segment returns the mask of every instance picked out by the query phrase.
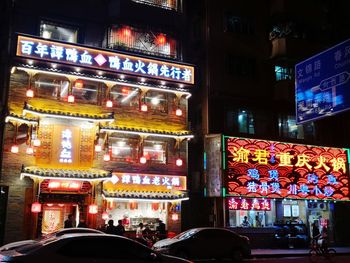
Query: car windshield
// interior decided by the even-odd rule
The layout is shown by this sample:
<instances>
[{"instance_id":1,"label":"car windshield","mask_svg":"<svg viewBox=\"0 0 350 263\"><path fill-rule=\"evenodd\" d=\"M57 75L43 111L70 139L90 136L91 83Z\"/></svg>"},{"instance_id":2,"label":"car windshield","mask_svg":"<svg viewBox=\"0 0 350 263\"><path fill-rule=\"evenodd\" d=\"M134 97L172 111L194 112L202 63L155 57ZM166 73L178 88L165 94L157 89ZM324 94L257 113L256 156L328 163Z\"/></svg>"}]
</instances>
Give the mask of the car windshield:
<instances>
[{"instance_id":1,"label":"car windshield","mask_svg":"<svg viewBox=\"0 0 350 263\"><path fill-rule=\"evenodd\" d=\"M174 239L178 239L181 240L189 238L195 234L200 230L197 229L191 229L186 231L182 233L181 233L178 235L174 237Z\"/></svg>"}]
</instances>

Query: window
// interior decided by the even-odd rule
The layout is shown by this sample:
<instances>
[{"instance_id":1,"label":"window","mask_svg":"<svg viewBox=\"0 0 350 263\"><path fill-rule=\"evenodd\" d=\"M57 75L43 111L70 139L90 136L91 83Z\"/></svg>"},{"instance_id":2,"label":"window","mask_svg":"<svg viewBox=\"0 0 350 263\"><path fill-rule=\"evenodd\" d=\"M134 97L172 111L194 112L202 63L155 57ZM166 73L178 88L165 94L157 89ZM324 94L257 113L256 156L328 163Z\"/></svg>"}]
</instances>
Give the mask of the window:
<instances>
[{"instance_id":1,"label":"window","mask_svg":"<svg viewBox=\"0 0 350 263\"><path fill-rule=\"evenodd\" d=\"M256 63L255 59L250 58L246 58L237 56L229 55L227 59L227 67L228 73L234 76L247 77L254 77L256 73Z\"/></svg>"},{"instance_id":2,"label":"window","mask_svg":"<svg viewBox=\"0 0 350 263\"><path fill-rule=\"evenodd\" d=\"M66 78L62 77L55 76L42 74L38 74L33 77L32 84L36 95L34 96L45 98L54 98L62 100L66 100L68 95L69 86L69 82Z\"/></svg>"},{"instance_id":3,"label":"window","mask_svg":"<svg viewBox=\"0 0 350 263\"><path fill-rule=\"evenodd\" d=\"M46 39L52 39L66 42L77 43L78 33L78 29L76 28L64 25L61 25L54 23L46 21L41 21L40 26L40 36Z\"/></svg>"},{"instance_id":4,"label":"window","mask_svg":"<svg viewBox=\"0 0 350 263\"><path fill-rule=\"evenodd\" d=\"M277 66L275 66L275 75L276 81L283 80L292 80L292 79L294 75L294 70L292 68Z\"/></svg>"},{"instance_id":5,"label":"window","mask_svg":"<svg viewBox=\"0 0 350 263\"><path fill-rule=\"evenodd\" d=\"M149 91L145 94L144 101L146 103L150 110L166 113L168 112L168 95L167 93L163 93L156 91Z\"/></svg>"},{"instance_id":6,"label":"window","mask_svg":"<svg viewBox=\"0 0 350 263\"><path fill-rule=\"evenodd\" d=\"M161 56L173 58L177 58L177 41L172 37L168 34L161 32L157 32L149 30L144 30L128 26L122 25L114 25L108 30L107 43L107 48L130 50L139 52L151 55Z\"/></svg>"},{"instance_id":7,"label":"window","mask_svg":"<svg viewBox=\"0 0 350 263\"><path fill-rule=\"evenodd\" d=\"M224 23L225 25L225 31L228 32L234 33L245 34L249 35L254 34L254 29L252 21L249 20L249 19L234 15L230 14L226 14Z\"/></svg>"},{"instance_id":8,"label":"window","mask_svg":"<svg viewBox=\"0 0 350 263\"><path fill-rule=\"evenodd\" d=\"M115 137L110 137L109 140L109 146L111 154L112 160L115 160L127 162L131 162L137 160L138 156L138 142L140 142L136 139L129 138Z\"/></svg>"},{"instance_id":9,"label":"window","mask_svg":"<svg viewBox=\"0 0 350 263\"><path fill-rule=\"evenodd\" d=\"M93 104L97 104L98 93L99 87L99 83L94 82L85 80L84 81L80 80L76 81L72 88L72 95L74 95L75 99L77 102ZM79 85L75 84L79 82Z\"/></svg>"},{"instance_id":10,"label":"window","mask_svg":"<svg viewBox=\"0 0 350 263\"><path fill-rule=\"evenodd\" d=\"M138 108L139 106L139 90L140 89L131 87L116 85L111 88L110 93L110 97L113 102L114 105L122 107L127 107Z\"/></svg>"},{"instance_id":11,"label":"window","mask_svg":"<svg viewBox=\"0 0 350 263\"><path fill-rule=\"evenodd\" d=\"M166 152L167 146L166 142L156 141L145 140L144 143L143 150L143 154L146 158L148 162L149 161L159 163L166 163Z\"/></svg>"},{"instance_id":12,"label":"window","mask_svg":"<svg viewBox=\"0 0 350 263\"><path fill-rule=\"evenodd\" d=\"M254 122L253 114L250 112L243 110L239 110L238 117L238 126L239 132L244 133L253 134L255 133Z\"/></svg>"},{"instance_id":13,"label":"window","mask_svg":"<svg viewBox=\"0 0 350 263\"><path fill-rule=\"evenodd\" d=\"M131 0L135 2L144 4L158 7L166 9L175 10L175 11L178 10L178 5L177 0Z\"/></svg>"},{"instance_id":14,"label":"window","mask_svg":"<svg viewBox=\"0 0 350 263\"><path fill-rule=\"evenodd\" d=\"M302 139L300 137L298 125L296 124L296 120L294 116L287 115L289 116L280 116L279 119L279 125L278 123L279 129L279 136L283 137L294 138L298 138Z\"/></svg>"}]
</instances>

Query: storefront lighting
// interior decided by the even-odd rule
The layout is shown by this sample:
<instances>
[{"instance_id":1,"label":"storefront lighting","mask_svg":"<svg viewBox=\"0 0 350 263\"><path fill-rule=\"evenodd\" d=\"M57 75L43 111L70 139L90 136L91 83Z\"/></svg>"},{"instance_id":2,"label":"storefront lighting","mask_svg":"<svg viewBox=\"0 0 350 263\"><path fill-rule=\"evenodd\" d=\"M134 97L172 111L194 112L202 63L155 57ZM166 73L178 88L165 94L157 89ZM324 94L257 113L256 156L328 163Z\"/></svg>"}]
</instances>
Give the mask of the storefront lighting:
<instances>
[{"instance_id":1,"label":"storefront lighting","mask_svg":"<svg viewBox=\"0 0 350 263\"><path fill-rule=\"evenodd\" d=\"M143 164L145 164L147 161L146 157L144 156L143 155L140 159L140 163Z\"/></svg>"},{"instance_id":2,"label":"storefront lighting","mask_svg":"<svg viewBox=\"0 0 350 263\"><path fill-rule=\"evenodd\" d=\"M57 68L57 64L53 63L51 65L53 69L56 69Z\"/></svg>"},{"instance_id":3,"label":"storefront lighting","mask_svg":"<svg viewBox=\"0 0 350 263\"><path fill-rule=\"evenodd\" d=\"M154 105L158 105L160 102L159 98L158 97L154 97L151 99L151 103Z\"/></svg>"},{"instance_id":4,"label":"storefront lighting","mask_svg":"<svg viewBox=\"0 0 350 263\"><path fill-rule=\"evenodd\" d=\"M102 71L98 71L97 73L100 77L101 75L102 77L103 73Z\"/></svg>"},{"instance_id":5,"label":"storefront lighting","mask_svg":"<svg viewBox=\"0 0 350 263\"><path fill-rule=\"evenodd\" d=\"M58 204L59 207L64 207L64 204Z\"/></svg>"},{"instance_id":6,"label":"storefront lighting","mask_svg":"<svg viewBox=\"0 0 350 263\"><path fill-rule=\"evenodd\" d=\"M88 210L89 214L97 214L98 212L98 206L95 204L91 204L90 206L89 204L89 209Z\"/></svg>"},{"instance_id":7,"label":"storefront lighting","mask_svg":"<svg viewBox=\"0 0 350 263\"><path fill-rule=\"evenodd\" d=\"M75 98L74 95L70 94L68 97L67 101L70 103L74 103L75 102Z\"/></svg>"},{"instance_id":8,"label":"storefront lighting","mask_svg":"<svg viewBox=\"0 0 350 263\"><path fill-rule=\"evenodd\" d=\"M14 74L16 71L16 67L12 67L11 70L11 74Z\"/></svg>"},{"instance_id":9,"label":"storefront lighting","mask_svg":"<svg viewBox=\"0 0 350 263\"><path fill-rule=\"evenodd\" d=\"M26 154L31 155L34 153L34 150L32 146L28 146L26 150Z\"/></svg>"},{"instance_id":10,"label":"storefront lighting","mask_svg":"<svg viewBox=\"0 0 350 263\"><path fill-rule=\"evenodd\" d=\"M124 79L126 77L124 75L120 75L120 79Z\"/></svg>"},{"instance_id":11,"label":"storefront lighting","mask_svg":"<svg viewBox=\"0 0 350 263\"><path fill-rule=\"evenodd\" d=\"M182 110L178 108L177 110L176 108L176 116L182 116Z\"/></svg>"},{"instance_id":12,"label":"storefront lighting","mask_svg":"<svg viewBox=\"0 0 350 263\"><path fill-rule=\"evenodd\" d=\"M102 218L103 220L107 220L109 217L109 216L107 212L103 212L102 214Z\"/></svg>"},{"instance_id":13,"label":"storefront lighting","mask_svg":"<svg viewBox=\"0 0 350 263\"><path fill-rule=\"evenodd\" d=\"M130 37L131 33L131 30L128 28L126 27L122 29L122 33L124 37Z\"/></svg>"},{"instance_id":14,"label":"storefront lighting","mask_svg":"<svg viewBox=\"0 0 350 263\"><path fill-rule=\"evenodd\" d=\"M110 161L110 154L109 153L105 153L103 157L103 160L106 161Z\"/></svg>"},{"instance_id":15,"label":"storefront lighting","mask_svg":"<svg viewBox=\"0 0 350 263\"><path fill-rule=\"evenodd\" d=\"M145 78L141 78L141 82L144 83L146 81Z\"/></svg>"},{"instance_id":16,"label":"storefront lighting","mask_svg":"<svg viewBox=\"0 0 350 263\"><path fill-rule=\"evenodd\" d=\"M110 99L106 101L106 107L108 108L112 108L113 106L113 104L112 99L111 101Z\"/></svg>"},{"instance_id":17,"label":"storefront lighting","mask_svg":"<svg viewBox=\"0 0 350 263\"><path fill-rule=\"evenodd\" d=\"M142 104L141 107L141 111L143 112L147 112L148 110L148 106L146 104Z\"/></svg>"},{"instance_id":18,"label":"storefront lighting","mask_svg":"<svg viewBox=\"0 0 350 263\"><path fill-rule=\"evenodd\" d=\"M18 153L19 152L19 148L18 145L14 144L16 145L12 145L11 148L11 152L14 153Z\"/></svg>"},{"instance_id":19,"label":"storefront lighting","mask_svg":"<svg viewBox=\"0 0 350 263\"><path fill-rule=\"evenodd\" d=\"M158 45L164 45L166 42L166 38L164 34L159 34L157 38L157 41Z\"/></svg>"},{"instance_id":20,"label":"storefront lighting","mask_svg":"<svg viewBox=\"0 0 350 263\"><path fill-rule=\"evenodd\" d=\"M116 184L119 180L118 176L114 175L113 175L110 180L113 184Z\"/></svg>"},{"instance_id":21,"label":"storefront lighting","mask_svg":"<svg viewBox=\"0 0 350 263\"><path fill-rule=\"evenodd\" d=\"M34 202L33 204L32 202L31 208L31 212L34 213L40 213L41 211L42 205L38 202Z\"/></svg>"},{"instance_id":22,"label":"storefront lighting","mask_svg":"<svg viewBox=\"0 0 350 263\"><path fill-rule=\"evenodd\" d=\"M35 139L34 141L33 139L33 144L35 147L39 147L41 144L41 143L40 139Z\"/></svg>"},{"instance_id":23,"label":"storefront lighting","mask_svg":"<svg viewBox=\"0 0 350 263\"><path fill-rule=\"evenodd\" d=\"M165 81L161 81L161 85L163 86L167 83Z\"/></svg>"},{"instance_id":24,"label":"storefront lighting","mask_svg":"<svg viewBox=\"0 0 350 263\"><path fill-rule=\"evenodd\" d=\"M52 203L47 203L46 205L50 207L54 206L53 205Z\"/></svg>"},{"instance_id":25,"label":"storefront lighting","mask_svg":"<svg viewBox=\"0 0 350 263\"><path fill-rule=\"evenodd\" d=\"M84 85L83 82L83 80L79 79L75 81L74 87L78 89L82 89Z\"/></svg>"},{"instance_id":26,"label":"storefront lighting","mask_svg":"<svg viewBox=\"0 0 350 263\"><path fill-rule=\"evenodd\" d=\"M128 134L141 135L158 137L167 138L182 139L186 139L190 140L190 139L194 138L194 135L171 135L154 133L142 132L135 131L119 130L108 128L102 128L101 127L100 132L108 132L115 133Z\"/></svg>"},{"instance_id":27,"label":"storefront lighting","mask_svg":"<svg viewBox=\"0 0 350 263\"><path fill-rule=\"evenodd\" d=\"M183 165L183 160L180 158L179 157L176 161L176 165L180 167L181 166Z\"/></svg>"},{"instance_id":28,"label":"storefront lighting","mask_svg":"<svg viewBox=\"0 0 350 263\"><path fill-rule=\"evenodd\" d=\"M102 146L100 145L95 145L95 152L101 152L102 150Z\"/></svg>"},{"instance_id":29,"label":"storefront lighting","mask_svg":"<svg viewBox=\"0 0 350 263\"><path fill-rule=\"evenodd\" d=\"M183 84L179 84L179 87L182 88L185 86Z\"/></svg>"},{"instance_id":30,"label":"storefront lighting","mask_svg":"<svg viewBox=\"0 0 350 263\"><path fill-rule=\"evenodd\" d=\"M78 67L74 70L76 70L76 72L80 72L82 70Z\"/></svg>"},{"instance_id":31,"label":"storefront lighting","mask_svg":"<svg viewBox=\"0 0 350 263\"><path fill-rule=\"evenodd\" d=\"M30 87L28 90L27 88L26 95L27 97L32 98L34 97L34 92Z\"/></svg>"},{"instance_id":32,"label":"storefront lighting","mask_svg":"<svg viewBox=\"0 0 350 263\"><path fill-rule=\"evenodd\" d=\"M171 217L173 221L177 221L179 218L178 214L174 213L174 215L173 213Z\"/></svg>"},{"instance_id":33,"label":"storefront lighting","mask_svg":"<svg viewBox=\"0 0 350 263\"><path fill-rule=\"evenodd\" d=\"M33 63L33 60L29 60L26 62L30 65L33 65L34 61Z\"/></svg>"}]
</instances>

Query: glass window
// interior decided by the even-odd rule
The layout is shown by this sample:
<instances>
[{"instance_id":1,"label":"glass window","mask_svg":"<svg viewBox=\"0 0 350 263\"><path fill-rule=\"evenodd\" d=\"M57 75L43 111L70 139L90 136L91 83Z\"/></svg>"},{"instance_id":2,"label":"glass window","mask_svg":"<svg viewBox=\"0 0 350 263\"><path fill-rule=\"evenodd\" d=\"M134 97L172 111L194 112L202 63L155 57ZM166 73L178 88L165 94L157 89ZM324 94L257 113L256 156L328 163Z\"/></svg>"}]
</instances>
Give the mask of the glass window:
<instances>
[{"instance_id":1,"label":"glass window","mask_svg":"<svg viewBox=\"0 0 350 263\"><path fill-rule=\"evenodd\" d=\"M292 80L294 73L293 69L292 68L277 66L275 66L275 75L276 81L283 80Z\"/></svg>"},{"instance_id":2,"label":"glass window","mask_svg":"<svg viewBox=\"0 0 350 263\"><path fill-rule=\"evenodd\" d=\"M62 77L55 76L42 74L38 74L34 76L33 81L33 85L34 91L37 97L50 98L57 98L63 100L67 99L69 87L69 82L66 78Z\"/></svg>"},{"instance_id":3,"label":"glass window","mask_svg":"<svg viewBox=\"0 0 350 263\"><path fill-rule=\"evenodd\" d=\"M140 3L145 4L162 8L166 9L175 10L175 11L178 9L177 0L131 0L138 3Z\"/></svg>"},{"instance_id":4,"label":"glass window","mask_svg":"<svg viewBox=\"0 0 350 263\"><path fill-rule=\"evenodd\" d=\"M139 108L139 90L140 89L131 87L116 85L111 88L110 95L111 100L113 100L113 104L117 106L126 107Z\"/></svg>"},{"instance_id":5,"label":"glass window","mask_svg":"<svg viewBox=\"0 0 350 263\"><path fill-rule=\"evenodd\" d=\"M240 110L238 116L238 124L239 132L244 133L253 134L255 133L254 120L253 115L251 112L243 110Z\"/></svg>"},{"instance_id":6,"label":"glass window","mask_svg":"<svg viewBox=\"0 0 350 263\"><path fill-rule=\"evenodd\" d=\"M78 31L78 29L70 26L56 24L56 23L45 21L41 21L40 26L40 36L47 39L51 39L58 40L66 42L77 43Z\"/></svg>"},{"instance_id":7,"label":"glass window","mask_svg":"<svg viewBox=\"0 0 350 263\"><path fill-rule=\"evenodd\" d=\"M72 88L72 95L74 95L76 101L78 102L94 104L97 104L98 92L99 83L94 82L85 80L77 80L74 84Z\"/></svg>"},{"instance_id":8,"label":"glass window","mask_svg":"<svg viewBox=\"0 0 350 263\"><path fill-rule=\"evenodd\" d=\"M296 125L296 120L294 116L287 115L289 116L280 116L279 119L279 125L278 123L279 129L279 135L283 137L296 138L300 138L300 133L299 129L303 127L298 127L297 123Z\"/></svg>"},{"instance_id":9,"label":"glass window","mask_svg":"<svg viewBox=\"0 0 350 263\"><path fill-rule=\"evenodd\" d=\"M227 14L225 17L225 31L227 32L245 34L250 34L248 35L254 34L254 29L252 21L249 20L249 19L234 15L230 14Z\"/></svg>"},{"instance_id":10,"label":"glass window","mask_svg":"<svg viewBox=\"0 0 350 263\"><path fill-rule=\"evenodd\" d=\"M130 162L137 160L138 156L138 140L136 139L117 137L110 137L109 140L109 146L111 154L112 159L121 161Z\"/></svg>"},{"instance_id":11,"label":"glass window","mask_svg":"<svg viewBox=\"0 0 350 263\"><path fill-rule=\"evenodd\" d=\"M157 141L153 141L145 140L144 143L143 150L143 154L146 158L148 161L162 163L166 163L166 148L167 146L165 142Z\"/></svg>"},{"instance_id":12,"label":"glass window","mask_svg":"<svg viewBox=\"0 0 350 263\"><path fill-rule=\"evenodd\" d=\"M108 42L107 47L114 49L134 50L140 52L151 55L162 56L173 58L177 58L177 41L172 37L168 34L144 29L135 28L130 26L120 25L115 25L110 27L108 31Z\"/></svg>"},{"instance_id":13,"label":"glass window","mask_svg":"<svg viewBox=\"0 0 350 263\"><path fill-rule=\"evenodd\" d=\"M150 110L157 111L164 113L167 113L168 111L168 94L159 92L157 91L148 91L145 95L144 100Z\"/></svg>"}]
</instances>

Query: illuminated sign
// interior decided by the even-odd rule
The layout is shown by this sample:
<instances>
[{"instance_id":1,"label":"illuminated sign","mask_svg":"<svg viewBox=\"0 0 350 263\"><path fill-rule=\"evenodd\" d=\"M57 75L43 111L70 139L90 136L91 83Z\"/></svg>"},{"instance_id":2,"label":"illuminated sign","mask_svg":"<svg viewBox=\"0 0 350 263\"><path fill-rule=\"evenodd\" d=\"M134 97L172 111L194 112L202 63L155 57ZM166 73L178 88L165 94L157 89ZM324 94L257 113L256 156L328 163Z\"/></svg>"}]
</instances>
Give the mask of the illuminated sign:
<instances>
[{"instance_id":1,"label":"illuminated sign","mask_svg":"<svg viewBox=\"0 0 350 263\"><path fill-rule=\"evenodd\" d=\"M23 36L18 36L16 56L44 60L60 63L64 63L73 65L117 72L121 73L180 82L190 84L194 84L194 67L186 65L164 61L151 59L104 50L100 50L76 45Z\"/></svg>"},{"instance_id":2,"label":"illuminated sign","mask_svg":"<svg viewBox=\"0 0 350 263\"><path fill-rule=\"evenodd\" d=\"M232 198L228 198L228 206L229 210L255 210L270 211L271 209L271 205L270 200L264 199L255 199L257 198L251 199L246 199Z\"/></svg>"},{"instance_id":3,"label":"illuminated sign","mask_svg":"<svg viewBox=\"0 0 350 263\"><path fill-rule=\"evenodd\" d=\"M62 163L72 163L72 132L68 129L66 129L62 131L62 138L61 145L62 149L60 155L60 160L58 160Z\"/></svg>"},{"instance_id":4,"label":"illuminated sign","mask_svg":"<svg viewBox=\"0 0 350 263\"><path fill-rule=\"evenodd\" d=\"M226 149L226 168L228 195L239 195L253 197L291 198L314 199L320 199L349 200L348 169L347 151L343 149L313 146L260 140L229 137L225 137Z\"/></svg>"},{"instance_id":5,"label":"illuminated sign","mask_svg":"<svg viewBox=\"0 0 350 263\"><path fill-rule=\"evenodd\" d=\"M48 184L48 188L52 190L80 190L82 185L82 182L80 181L68 181L54 180L50 180Z\"/></svg>"}]
</instances>

